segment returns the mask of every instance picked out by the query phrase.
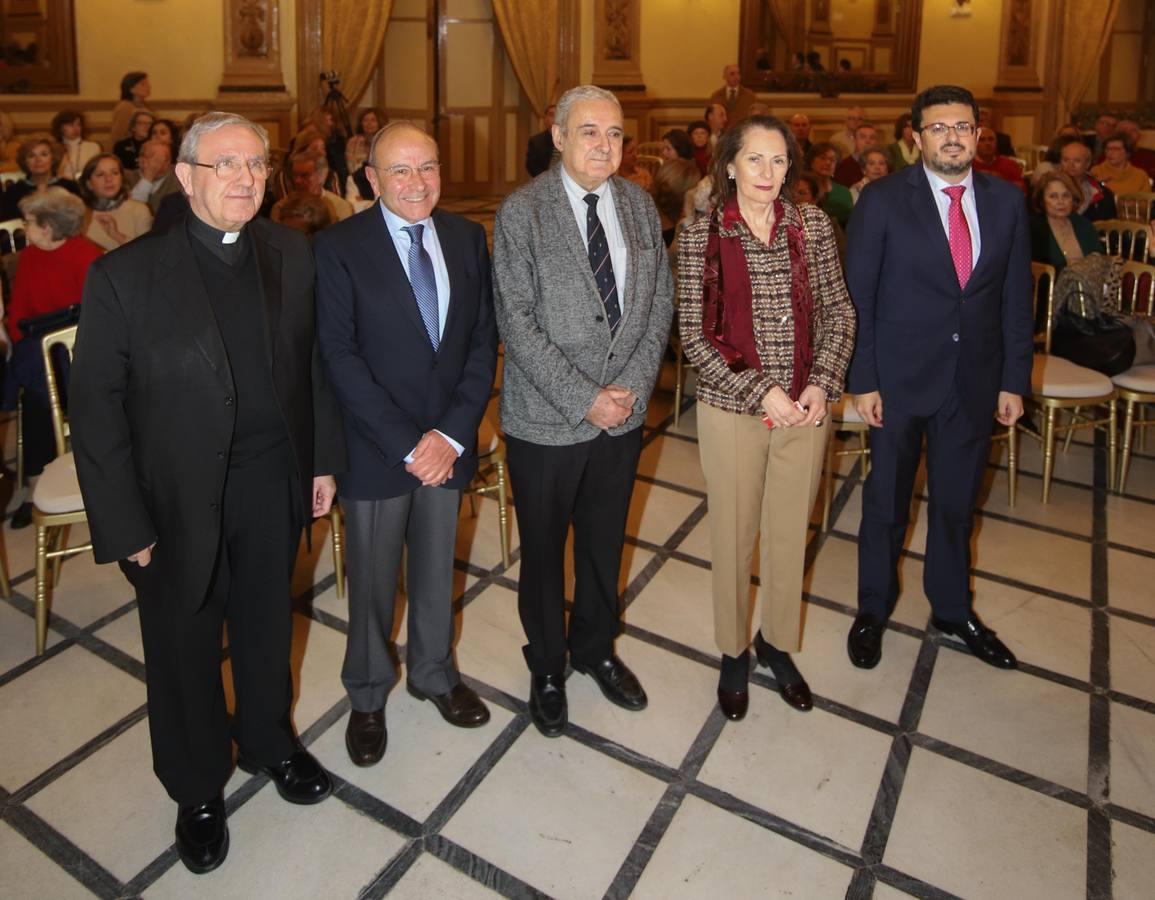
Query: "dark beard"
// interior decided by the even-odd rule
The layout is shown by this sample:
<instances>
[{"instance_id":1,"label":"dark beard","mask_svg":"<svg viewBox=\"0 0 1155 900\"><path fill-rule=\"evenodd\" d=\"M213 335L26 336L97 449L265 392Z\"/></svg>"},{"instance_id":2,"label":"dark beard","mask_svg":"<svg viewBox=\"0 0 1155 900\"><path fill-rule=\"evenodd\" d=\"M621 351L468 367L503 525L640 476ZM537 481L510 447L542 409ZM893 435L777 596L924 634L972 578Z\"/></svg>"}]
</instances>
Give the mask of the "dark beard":
<instances>
[{"instance_id":1,"label":"dark beard","mask_svg":"<svg viewBox=\"0 0 1155 900\"><path fill-rule=\"evenodd\" d=\"M946 159L945 150L954 148L963 149L960 145L944 145L933 158L925 157L928 167L933 171L941 175L952 176L963 174L971 168L973 157L955 162Z\"/></svg>"}]
</instances>

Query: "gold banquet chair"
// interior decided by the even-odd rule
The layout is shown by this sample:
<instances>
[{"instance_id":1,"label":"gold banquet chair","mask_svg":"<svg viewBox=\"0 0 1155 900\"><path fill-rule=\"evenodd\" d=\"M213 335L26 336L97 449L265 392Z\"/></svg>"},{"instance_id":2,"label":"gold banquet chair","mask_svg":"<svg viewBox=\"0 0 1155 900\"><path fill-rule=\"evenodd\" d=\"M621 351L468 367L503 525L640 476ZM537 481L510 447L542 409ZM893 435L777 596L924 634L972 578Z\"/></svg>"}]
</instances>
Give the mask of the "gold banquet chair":
<instances>
[{"instance_id":1,"label":"gold banquet chair","mask_svg":"<svg viewBox=\"0 0 1155 900\"><path fill-rule=\"evenodd\" d=\"M1155 215L1155 192L1143 192L1117 195L1116 202L1118 218L1134 222L1148 223Z\"/></svg>"},{"instance_id":2,"label":"gold banquet chair","mask_svg":"<svg viewBox=\"0 0 1155 900\"><path fill-rule=\"evenodd\" d=\"M1054 464L1056 436L1084 428L1106 428L1108 441L1108 485L1115 481L1116 429L1115 387L1106 375L1051 354L1052 333L1055 315L1054 302L1055 267L1046 264L1032 263L1033 297L1035 305L1045 302L1045 324L1042 353L1035 352L1031 377L1031 395L1024 400L1039 411L1043 420L1041 433L1020 421L1016 429L1040 442L1043 450L1042 501L1048 503ZM1093 418L1082 413L1083 408L1093 409L1106 406L1107 418ZM1012 458L1010 474L1011 494L1013 499L1017 474ZM1065 425L1057 421L1058 413L1064 410L1070 411L1070 419Z\"/></svg>"},{"instance_id":3,"label":"gold banquet chair","mask_svg":"<svg viewBox=\"0 0 1155 900\"><path fill-rule=\"evenodd\" d=\"M70 361L78 327L72 326L42 336L41 341L57 453L57 457L45 467L32 492L32 522L36 528L35 596L36 642L36 655L43 654L47 638L48 612L49 561L52 563L52 582L58 584L61 561L66 557L92 550L91 543L69 547L65 544L69 526L87 521L79 486L73 455L70 450L70 434L68 421L63 412L60 389L52 354L56 347L64 347Z\"/></svg>"},{"instance_id":4,"label":"gold banquet chair","mask_svg":"<svg viewBox=\"0 0 1155 900\"><path fill-rule=\"evenodd\" d=\"M510 564L509 516L508 507L509 488L507 475L505 442L500 432L489 423L487 419L483 419L479 435L479 467L473 483L463 492L469 496L471 512L473 516L477 515L476 497L493 495L497 498L500 543L503 567L508 568Z\"/></svg>"},{"instance_id":5,"label":"gold banquet chair","mask_svg":"<svg viewBox=\"0 0 1155 900\"><path fill-rule=\"evenodd\" d=\"M857 412L850 395L844 394L841 399L830 407L827 425L835 432L850 432L856 435L858 440L858 448L843 447L839 449L835 449L835 434L828 436L822 489L823 503L822 531L828 531L831 506L833 497L834 463L836 458L846 456L856 456L862 460L862 479L869 473L870 456L869 439L869 427Z\"/></svg>"},{"instance_id":6,"label":"gold banquet chair","mask_svg":"<svg viewBox=\"0 0 1155 900\"><path fill-rule=\"evenodd\" d=\"M1117 219L1096 221L1093 225L1098 233L1104 254L1128 260L1143 261L1148 253L1147 234L1148 227L1146 223Z\"/></svg>"},{"instance_id":7,"label":"gold banquet chair","mask_svg":"<svg viewBox=\"0 0 1155 900\"><path fill-rule=\"evenodd\" d=\"M1129 468L1133 435L1135 428L1144 429L1155 424L1155 418L1142 418L1144 408L1155 403L1155 365L1137 365L1111 378L1124 408L1124 418L1120 464L1118 468L1118 481L1113 485L1120 493L1124 489ZM1155 265L1129 261L1124 264L1119 310L1127 314L1145 314L1149 316L1155 313ZM1136 417L1137 409L1140 417Z\"/></svg>"}]
</instances>

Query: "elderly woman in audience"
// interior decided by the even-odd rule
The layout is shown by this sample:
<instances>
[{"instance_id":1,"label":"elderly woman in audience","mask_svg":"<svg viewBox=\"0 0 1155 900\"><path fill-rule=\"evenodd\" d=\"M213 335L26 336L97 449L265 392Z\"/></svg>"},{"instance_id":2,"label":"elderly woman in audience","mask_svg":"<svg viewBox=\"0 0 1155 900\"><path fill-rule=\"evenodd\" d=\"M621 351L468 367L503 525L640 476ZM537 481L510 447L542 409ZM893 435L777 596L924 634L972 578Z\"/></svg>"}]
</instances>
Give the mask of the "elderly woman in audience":
<instances>
[{"instance_id":1,"label":"elderly woman in audience","mask_svg":"<svg viewBox=\"0 0 1155 900\"><path fill-rule=\"evenodd\" d=\"M863 178L850 187L850 191L853 203L857 203L860 194L865 185L889 174L889 161L886 152L880 149L875 148L866 150L862 157Z\"/></svg>"},{"instance_id":2,"label":"elderly woman in audience","mask_svg":"<svg viewBox=\"0 0 1155 900\"><path fill-rule=\"evenodd\" d=\"M311 240L316 233L335 223L337 220L328 204L321 198L302 193L294 193L285 198L280 205L277 221L302 232Z\"/></svg>"},{"instance_id":3,"label":"elderly woman in audience","mask_svg":"<svg viewBox=\"0 0 1155 900\"><path fill-rule=\"evenodd\" d=\"M371 107L362 109L357 117L354 133L346 142L345 153L346 168L349 174L345 181L343 196L359 211L372 204L375 196L365 171L372 139L386 121L383 111Z\"/></svg>"},{"instance_id":4,"label":"elderly woman in audience","mask_svg":"<svg viewBox=\"0 0 1155 900\"><path fill-rule=\"evenodd\" d=\"M1103 141L1104 161L1090 169L1090 173L1113 192L1117 197L1124 194L1147 192L1151 190L1151 180L1147 173L1132 164L1130 160L1133 149L1127 136L1116 132Z\"/></svg>"},{"instance_id":5,"label":"elderly woman in audience","mask_svg":"<svg viewBox=\"0 0 1155 900\"><path fill-rule=\"evenodd\" d=\"M710 142L711 134L709 125L703 120L698 120L688 123L687 132L691 141L693 158L699 169L700 176L705 177L709 172L711 156L711 146Z\"/></svg>"},{"instance_id":6,"label":"elderly woman in audience","mask_svg":"<svg viewBox=\"0 0 1155 900\"><path fill-rule=\"evenodd\" d=\"M758 662L770 668L784 700L798 711L812 708L810 689L789 655L800 649L803 574L807 527L823 470L828 403L838 400L853 347L855 322L828 217L813 206L796 207L791 198L800 170L796 141L787 126L774 117L750 116L722 136L713 167L714 194L711 215L687 228L679 240L677 289L680 331L686 356L698 369L698 438L709 511L715 638L722 655L717 701L728 719L743 719L748 707L750 580L755 541L760 532L761 629L753 639Z\"/></svg>"},{"instance_id":7,"label":"elderly woman in audience","mask_svg":"<svg viewBox=\"0 0 1155 900\"><path fill-rule=\"evenodd\" d=\"M63 148L49 134L36 134L28 137L22 142L17 155L17 162L26 177L8 188L0 202L0 217L6 220L20 217L19 203L26 197L55 186L79 196L79 188L74 180L60 178L55 175L63 157Z\"/></svg>"},{"instance_id":8,"label":"elderly woman in audience","mask_svg":"<svg viewBox=\"0 0 1155 900\"><path fill-rule=\"evenodd\" d=\"M701 177L697 166L692 157L692 146L686 132L679 129L673 129L664 134L662 154L664 161L654 178L653 193L661 222L663 238L667 246L671 245L676 234L677 226L681 219L685 197L698 183Z\"/></svg>"},{"instance_id":9,"label":"elderly woman in audience","mask_svg":"<svg viewBox=\"0 0 1155 900\"><path fill-rule=\"evenodd\" d=\"M654 188L654 178L650 171L637 165L638 154L637 149L637 143L633 137L628 135L623 138L621 162L617 171L618 175L636 184L648 193L652 193Z\"/></svg>"},{"instance_id":10,"label":"elderly woman in audience","mask_svg":"<svg viewBox=\"0 0 1155 900\"><path fill-rule=\"evenodd\" d=\"M896 172L919 161L921 157L920 149L915 143L912 130L910 113L904 113L896 119L894 131L895 140L885 148L891 172Z\"/></svg>"},{"instance_id":11,"label":"elderly woman in audience","mask_svg":"<svg viewBox=\"0 0 1155 900\"><path fill-rule=\"evenodd\" d=\"M173 120L165 118L154 119L149 131L148 140L158 140L173 147L175 156L180 144L181 132L180 128Z\"/></svg>"},{"instance_id":12,"label":"elderly woman in audience","mask_svg":"<svg viewBox=\"0 0 1155 900\"><path fill-rule=\"evenodd\" d=\"M134 113L132 117L129 135L114 144L113 152L120 160L124 169L128 172L135 174L139 167L139 155L142 148L148 141L154 121L154 117L151 112L141 110Z\"/></svg>"},{"instance_id":13,"label":"elderly woman in audience","mask_svg":"<svg viewBox=\"0 0 1155 900\"><path fill-rule=\"evenodd\" d=\"M1050 264L1060 271L1070 262L1102 249L1099 237L1091 221L1076 211L1081 192L1071 177L1056 169L1042 176L1036 183L1032 192L1033 215L1031 222L1032 257L1035 261Z\"/></svg>"},{"instance_id":14,"label":"elderly woman in audience","mask_svg":"<svg viewBox=\"0 0 1155 900\"><path fill-rule=\"evenodd\" d=\"M38 339L25 337L22 328L27 320L58 311L80 302L88 267L103 253L99 247L80 235L85 225L86 211L82 199L59 188L51 188L24 197L20 205L25 222L29 244L21 253L7 310L6 326L12 349L4 391L5 409L15 409L19 387L24 389L23 410L24 461L26 475L34 479L55 455L53 431L41 352ZM10 521L13 528L25 527L30 521L30 506L25 502Z\"/></svg>"},{"instance_id":15,"label":"elderly woman in audience","mask_svg":"<svg viewBox=\"0 0 1155 900\"><path fill-rule=\"evenodd\" d=\"M818 142L813 144L805 156L806 169L813 172L822 179L823 198L820 202L820 207L844 228L852 210L854 201L848 188L834 180L834 174L839 162L839 154L837 148L831 142Z\"/></svg>"},{"instance_id":16,"label":"elderly woman in audience","mask_svg":"<svg viewBox=\"0 0 1155 900\"><path fill-rule=\"evenodd\" d=\"M149 111L147 100L150 95L151 88L147 73L140 71L128 72L122 79L120 87L120 101L113 107L109 136L109 140L113 145L129 136L133 126L133 116L138 110Z\"/></svg>"},{"instance_id":17,"label":"elderly woman in audience","mask_svg":"<svg viewBox=\"0 0 1155 900\"><path fill-rule=\"evenodd\" d=\"M76 111L61 111L54 116L50 129L53 136L63 149L63 157L57 171L59 177L77 181L87 162L102 151L97 143L83 139L84 123L83 115Z\"/></svg>"},{"instance_id":18,"label":"elderly woman in audience","mask_svg":"<svg viewBox=\"0 0 1155 900\"><path fill-rule=\"evenodd\" d=\"M112 250L149 231L154 217L146 204L129 198L121 162L114 154L104 153L92 158L84 168L79 181L81 196L90 211L89 223L84 236L105 250Z\"/></svg>"}]
</instances>

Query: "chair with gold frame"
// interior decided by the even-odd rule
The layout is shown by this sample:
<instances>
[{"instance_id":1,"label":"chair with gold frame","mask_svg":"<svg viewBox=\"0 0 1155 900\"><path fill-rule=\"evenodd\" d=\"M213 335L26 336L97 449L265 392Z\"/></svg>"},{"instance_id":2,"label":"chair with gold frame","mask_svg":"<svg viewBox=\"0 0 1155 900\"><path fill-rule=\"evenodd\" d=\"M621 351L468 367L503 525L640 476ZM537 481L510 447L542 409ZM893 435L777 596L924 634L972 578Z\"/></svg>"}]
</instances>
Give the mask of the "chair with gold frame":
<instances>
[{"instance_id":1,"label":"chair with gold frame","mask_svg":"<svg viewBox=\"0 0 1155 900\"><path fill-rule=\"evenodd\" d=\"M1144 261L1149 251L1155 248L1148 248L1148 227L1145 223L1120 219L1108 219L1092 223L1099 235L1104 253L1127 260Z\"/></svg>"},{"instance_id":2,"label":"chair with gold frame","mask_svg":"<svg viewBox=\"0 0 1155 900\"><path fill-rule=\"evenodd\" d=\"M329 515L334 568L335 592L337 599L343 599L345 592L344 548L343 519L341 510L338 500L334 498Z\"/></svg>"},{"instance_id":3,"label":"chair with gold frame","mask_svg":"<svg viewBox=\"0 0 1155 900\"><path fill-rule=\"evenodd\" d=\"M1136 193L1122 194L1116 197L1117 217L1129 221L1148 223L1155 217L1155 192L1148 191Z\"/></svg>"},{"instance_id":4,"label":"chair with gold frame","mask_svg":"<svg viewBox=\"0 0 1155 900\"><path fill-rule=\"evenodd\" d=\"M1144 429L1155 424L1155 419L1149 416L1149 406L1155 403L1155 365L1137 365L1111 378L1124 407L1124 417L1121 454L1117 482L1113 486L1119 492L1123 492L1128 473L1135 428ZM1129 260L1124 266L1119 309L1126 314L1155 314L1155 266ZM1148 407L1148 417L1143 416L1144 407Z\"/></svg>"},{"instance_id":5,"label":"chair with gold frame","mask_svg":"<svg viewBox=\"0 0 1155 900\"><path fill-rule=\"evenodd\" d=\"M52 562L51 583L58 583L63 558L92 550L91 543L69 547L66 542L69 526L87 521L70 446L70 434L68 422L63 410L61 395L53 354L57 347L65 349L70 360L78 327L71 326L42 336L41 342L57 453L57 457L45 467L32 492L32 523L36 527L35 598L36 626L36 654L43 654L47 638L49 566Z\"/></svg>"},{"instance_id":6,"label":"chair with gold frame","mask_svg":"<svg viewBox=\"0 0 1155 900\"><path fill-rule=\"evenodd\" d=\"M646 156L655 157L662 160L662 152L665 144L664 140L637 142L637 152L639 156Z\"/></svg>"},{"instance_id":7,"label":"chair with gold frame","mask_svg":"<svg viewBox=\"0 0 1155 900\"><path fill-rule=\"evenodd\" d=\"M508 500L509 492L507 473L505 443L500 433L495 428L486 445L487 449L479 450L479 467L473 483L463 491L469 496L472 516L477 516L476 497L495 495L498 505L499 534L503 566L508 569L510 562L510 552ZM479 446L485 441L488 423L483 420Z\"/></svg>"},{"instance_id":8,"label":"chair with gold frame","mask_svg":"<svg viewBox=\"0 0 1155 900\"><path fill-rule=\"evenodd\" d=\"M1055 316L1054 301L1055 267L1046 264L1032 263L1033 296L1035 305L1045 303L1043 353L1035 352L1031 380L1031 394L1024 401L1037 409L1043 417L1042 432L1037 431L1022 421L1016 426L1017 430L1039 441L1043 449L1042 502L1048 503L1053 470L1056 436L1085 428L1106 428L1108 442L1108 484L1114 484L1116 447L1116 392L1110 378L1098 372L1051 354L1052 336ZM1099 407L1106 407L1106 418L1095 418L1082 412L1086 409L1094 410ZM1070 411L1070 420L1064 424L1056 422L1058 413L1063 410ZM1013 461L1010 473L1012 497L1017 473Z\"/></svg>"},{"instance_id":9,"label":"chair with gold frame","mask_svg":"<svg viewBox=\"0 0 1155 900\"><path fill-rule=\"evenodd\" d=\"M834 433L828 436L822 488L823 506L822 528L824 532L829 530L830 511L833 497L834 463L836 458L846 456L856 456L862 460L862 478L869 474L870 457L869 436L869 427L858 413L852 401L853 397L844 394L842 398L829 408L828 425L834 432L851 432L857 436L858 448L844 447L836 450Z\"/></svg>"}]
</instances>

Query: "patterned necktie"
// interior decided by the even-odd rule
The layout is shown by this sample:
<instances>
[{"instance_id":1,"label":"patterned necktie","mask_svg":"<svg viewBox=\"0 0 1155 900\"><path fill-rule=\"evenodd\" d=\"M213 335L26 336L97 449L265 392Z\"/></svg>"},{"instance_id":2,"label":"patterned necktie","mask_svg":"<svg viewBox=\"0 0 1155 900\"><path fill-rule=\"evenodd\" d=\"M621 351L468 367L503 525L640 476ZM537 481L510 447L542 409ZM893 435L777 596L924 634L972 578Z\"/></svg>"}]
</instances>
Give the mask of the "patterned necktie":
<instances>
[{"instance_id":1,"label":"patterned necktie","mask_svg":"<svg viewBox=\"0 0 1155 900\"><path fill-rule=\"evenodd\" d=\"M621 318L621 311L617 293L617 287L605 231L597 214L598 194L590 193L583 197L588 207L587 216L587 228L588 256L598 291L605 309L607 319L612 334Z\"/></svg>"},{"instance_id":2,"label":"patterned necktie","mask_svg":"<svg viewBox=\"0 0 1155 900\"><path fill-rule=\"evenodd\" d=\"M962 207L961 198L967 188L961 184L942 189L950 199L948 214L948 222L949 244L960 287L965 290L972 270L972 246L970 230Z\"/></svg>"},{"instance_id":3,"label":"patterned necktie","mask_svg":"<svg viewBox=\"0 0 1155 900\"><path fill-rule=\"evenodd\" d=\"M416 300L419 313L432 346L436 352L439 345L439 315L436 283L432 261L422 242L424 226L419 224L402 227L411 240L408 256L409 280Z\"/></svg>"}]
</instances>

